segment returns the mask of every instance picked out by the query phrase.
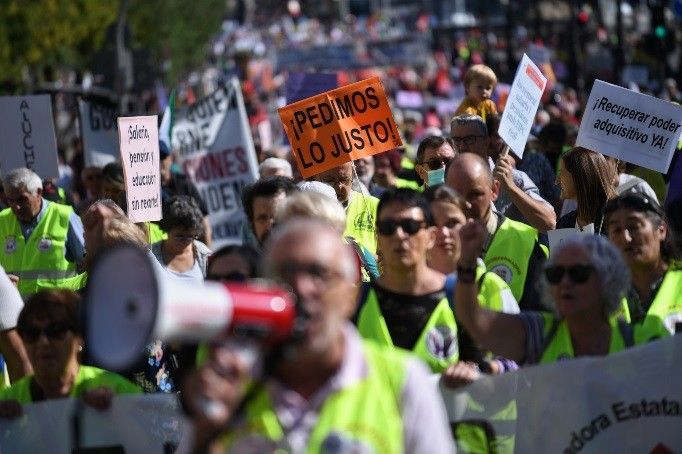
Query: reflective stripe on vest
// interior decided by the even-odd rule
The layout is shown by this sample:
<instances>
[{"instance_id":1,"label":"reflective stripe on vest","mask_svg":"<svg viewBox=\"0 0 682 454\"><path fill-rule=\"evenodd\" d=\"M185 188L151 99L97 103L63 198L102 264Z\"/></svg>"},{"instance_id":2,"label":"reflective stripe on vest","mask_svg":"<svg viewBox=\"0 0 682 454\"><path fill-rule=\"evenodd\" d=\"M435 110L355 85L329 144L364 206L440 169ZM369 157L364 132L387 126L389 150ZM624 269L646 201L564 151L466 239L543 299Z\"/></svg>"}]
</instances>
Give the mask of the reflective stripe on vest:
<instances>
[{"instance_id":1,"label":"reflective stripe on vest","mask_svg":"<svg viewBox=\"0 0 682 454\"><path fill-rule=\"evenodd\" d=\"M8 274L15 274L21 277L19 281L18 288L22 295L33 293L46 288L59 288L62 280L75 275L75 265L67 261L65 257L65 246L70 216L73 211L71 207L45 201L48 205L44 215L27 240L24 239L18 220L9 208L0 212L0 239L3 248L0 252L0 263Z\"/></svg>"},{"instance_id":2,"label":"reflective stripe on vest","mask_svg":"<svg viewBox=\"0 0 682 454\"><path fill-rule=\"evenodd\" d=\"M372 196L352 191L346 213L346 228L343 234L344 237L350 236L372 253L376 254L376 238L375 227L378 199Z\"/></svg>"},{"instance_id":3,"label":"reflective stripe on vest","mask_svg":"<svg viewBox=\"0 0 682 454\"><path fill-rule=\"evenodd\" d=\"M538 231L534 228L525 224L506 218L495 233L491 243L485 255L484 260L487 269L499 275L509 286L517 301L521 301L525 284L530 258L538 238Z\"/></svg>"},{"instance_id":4,"label":"reflective stripe on vest","mask_svg":"<svg viewBox=\"0 0 682 454\"><path fill-rule=\"evenodd\" d=\"M308 439L306 453L332 452L404 453L403 423L400 412L400 403L406 375L407 356L401 352L365 342L363 350L367 366L367 377L331 394L322 405L317 422ZM247 405L245 425L223 438L227 452L240 452L249 447L259 446L258 452L274 452L279 448L289 453L284 436L284 432L275 412L267 391L260 390Z\"/></svg>"},{"instance_id":5,"label":"reflective stripe on vest","mask_svg":"<svg viewBox=\"0 0 682 454\"><path fill-rule=\"evenodd\" d=\"M432 313L413 348L412 352L426 363L434 373L441 373L451 364L457 361L459 357L457 329L454 315L447 298L442 298ZM366 299L360 311L358 319L358 329L364 338L373 340L382 345L394 346L385 320L381 312L375 290L373 288L368 291Z\"/></svg>"}]
</instances>

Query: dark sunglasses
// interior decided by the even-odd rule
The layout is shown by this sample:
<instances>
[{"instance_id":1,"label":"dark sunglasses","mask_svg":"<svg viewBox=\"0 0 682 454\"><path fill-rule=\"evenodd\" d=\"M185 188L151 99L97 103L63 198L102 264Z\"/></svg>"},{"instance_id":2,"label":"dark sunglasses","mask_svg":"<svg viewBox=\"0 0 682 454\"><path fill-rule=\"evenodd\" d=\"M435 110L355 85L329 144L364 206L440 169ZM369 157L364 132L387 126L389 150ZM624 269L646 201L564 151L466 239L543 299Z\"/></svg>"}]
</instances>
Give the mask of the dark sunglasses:
<instances>
[{"instance_id":1,"label":"dark sunglasses","mask_svg":"<svg viewBox=\"0 0 682 454\"><path fill-rule=\"evenodd\" d=\"M422 164L430 170L437 170L448 165L454 158L434 158L427 161L424 161Z\"/></svg>"},{"instance_id":2,"label":"dark sunglasses","mask_svg":"<svg viewBox=\"0 0 682 454\"><path fill-rule=\"evenodd\" d=\"M380 235L393 235L399 227L408 235L411 236L415 234L425 227L426 223L422 220L419 220L407 218L398 220L394 219L385 219L377 222L377 230Z\"/></svg>"},{"instance_id":3,"label":"dark sunglasses","mask_svg":"<svg viewBox=\"0 0 682 454\"><path fill-rule=\"evenodd\" d=\"M546 279L550 284L555 285L559 284L563 278L564 274L567 272L569 277L574 283L579 284L585 283L589 278L594 269L594 267L590 265L575 265L567 267L556 265L558 266L550 266L544 269Z\"/></svg>"},{"instance_id":4,"label":"dark sunglasses","mask_svg":"<svg viewBox=\"0 0 682 454\"><path fill-rule=\"evenodd\" d=\"M21 337L25 342L32 343L36 342L40 337L43 332L50 341L59 340L64 338L67 332L73 329L71 325L66 323L53 323L42 328L31 326L24 328L19 331Z\"/></svg>"}]
</instances>

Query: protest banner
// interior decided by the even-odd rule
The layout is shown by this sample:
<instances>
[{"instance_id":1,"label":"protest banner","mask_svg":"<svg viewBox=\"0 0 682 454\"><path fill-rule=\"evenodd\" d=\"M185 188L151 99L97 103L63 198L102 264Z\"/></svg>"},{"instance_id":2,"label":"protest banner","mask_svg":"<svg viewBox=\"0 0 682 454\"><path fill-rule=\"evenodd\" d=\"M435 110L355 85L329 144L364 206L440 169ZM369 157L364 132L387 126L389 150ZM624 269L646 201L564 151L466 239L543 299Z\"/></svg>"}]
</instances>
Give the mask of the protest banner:
<instances>
[{"instance_id":1,"label":"protest banner","mask_svg":"<svg viewBox=\"0 0 682 454\"><path fill-rule=\"evenodd\" d=\"M80 123L84 157L86 166L92 166L103 167L107 164L117 160L119 156L118 135L115 107L91 101L79 100Z\"/></svg>"},{"instance_id":2,"label":"protest banner","mask_svg":"<svg viewBox=\"0 0 682 454\"><path fill-rule=\"evenodd\" d=\"M244 187L254 182L258 176L257 162L249 125L238 79L233 78L226 84L219 87L216 91L188 107L176 110L172 143L178 153L179 163L185 173L196 186L208 208L214 249L224 245L240 243L243 225L246 221L241 202L241 195Z\"/></svg>"},{"instance_id":3,"label":"protest banner","mask_svg":"<svg viewBox=\"0 0 682 454\"><path fill-rule=\"evenodd\" d=\"M499 135L511 149L517 157L522 159L528 135L532 126L547 80L528 56L524 54L523 58L518 68L507 99L498 130Z\"/></svg>"},{"instance_id":4,"label":"protest banner","mask_svg":"<svg viewBox=\"0 0 682 454\"><path fill-rule=\"evenodd\" d=\"M596 80L593 87L582 118L576 145L662 173L666 173L682 131L682 107L663 100L639 93L598 80Z\"/></svg>"},{"instance_id":5,"label":"protest banner","mask_svg":"<svg viewBox=\"0 0 682 454\"><path fill-rule=\"evenodd\" d=\"M111 407L105 411L99 411L86 405L80 405L82 412L79 419L81 436L79 443L80 448L93 450L87 452L118 452L156 454L174 452L180 442L187 423L180 411L175 395L164 394L114 395ZM23 416L14 420L8 419L0 419L0 452L7 453L59 453L86 452L74 450L73 429L73 418L76 407L74 399L57 399L22 406Z\"/></svg>"},{"instance_id":6,"label":"protest banner","mask_svg":"<svg viewBox=\"0 0 682 454\"><path fill-rule=\"evenodd\" d=\"M402 141L393 117L382 85L378 77L373 77L290 104L278 110L283 125L290 143L301 175L306 178L353 160L389 150L401 146Z\"/></svg>"},{"instance_id":7,"label":"protest banner","mask_svg":"<svg viewBox=\"0 0 682 454\"><path fill-rule=\"evenodd\" d=\"M127 117L118 117L118 126L120 142L120 150L125 179L127 206L127 215L134 222L143 222L160 220L162 216L161 204L158 126L157 115L151 116Z\"/></svg>"},{"instance_id":8,"label":"protest banner","mask_svg":"<svg viewBox=\"0 0 682 454\"><path fill-rule=\"evenodd\" d=\"M451 423L470 421L484 422L489 435L500 436L514 435L515 452L553 452L574 453L629 452L668 453L677 452L682 444L682 398L678 378L682 372L682 336L674 336L603 357L582 358L533 367L526 367L514 372L494 376L484 375L469 386L453 390L439 385ZM516 408L515 420L500 418L500 409L507 408L512 401Z\"/></svg>"},{"instance_id":9,"label":"protest banner","mask_svg":"<svg viewBox=\"0 0 682 454\"><path fill-rule=\"evenodd\" d=\"M50 179L59 177L56 139L52 112L51 99L49 95L34 95L30 96L0 97L0 141L4 150L0 155L0 169L5 173L17 168L25 167L31 169L44 179Z\"/></svg>"}]
</instances>

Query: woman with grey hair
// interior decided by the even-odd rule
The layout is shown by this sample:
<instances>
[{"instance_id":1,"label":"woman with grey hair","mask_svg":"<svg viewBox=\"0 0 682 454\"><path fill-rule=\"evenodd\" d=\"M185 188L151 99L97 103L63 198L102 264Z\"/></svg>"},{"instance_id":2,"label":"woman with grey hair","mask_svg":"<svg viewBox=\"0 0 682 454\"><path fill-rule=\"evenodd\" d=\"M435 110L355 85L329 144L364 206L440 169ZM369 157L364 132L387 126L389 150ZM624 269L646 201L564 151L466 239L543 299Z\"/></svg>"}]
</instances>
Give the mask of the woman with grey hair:
<instances>
[{"instance_id":1,"label":"woman with grey hair","mask_svg":"<svg viewBox=\"0 0 682 454\"><path fill-rule=\"evenodd\" d=\"M152 245L152 252L162 266L167 269L170 274L178 278L202 282L206 274L207 261L211 253L210 249L198 239L203 231L203 215L197 203L190 196L173 196L163 203L163 216L159 224L162 230L168 233L167 238Z\"/></svg>"},{"instance_id":2,"label":"woman with grey hair","mask_svg":"<svg viewBox=\"0 0 682 454\"><path fill-rule=\"evenodd\" d=\"M476 341L496 354L513 360L520 364L548 363L581 356L604 356L653 339L669 335L661 323L644 327L628 324L616 316L630 284L629 271L617 248L601 235L577 235L569 238L553 251L545 268L544 283L555 304L556 313L523 312L519 314L506 314L485 309L478 304L476 283L474 276L476 261L486 236L485 227L471 220L460 229L462 252L458 267L458 281L455 289L456 301L456 316Z\"/></svg>"}]
</instances>

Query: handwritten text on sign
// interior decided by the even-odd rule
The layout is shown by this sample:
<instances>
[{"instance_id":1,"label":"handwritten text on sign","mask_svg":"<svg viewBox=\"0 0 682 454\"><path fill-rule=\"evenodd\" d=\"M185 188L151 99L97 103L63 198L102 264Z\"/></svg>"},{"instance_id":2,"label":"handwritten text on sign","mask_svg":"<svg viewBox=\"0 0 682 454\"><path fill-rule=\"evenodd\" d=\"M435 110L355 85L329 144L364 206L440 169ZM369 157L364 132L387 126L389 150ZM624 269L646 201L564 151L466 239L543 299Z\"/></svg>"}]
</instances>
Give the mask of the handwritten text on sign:
<instances>
[{"instance_id":1,"label":"handwritten text on sign","mask_svg":"<svg viewBox=\"0 0 682 454\"><path fill-rule=\"evenodd\" d=\"M576 144L601 153L657 171L665 173L669 166L680 136L682 120L682 108L669 102L629 90L597 80L591 92L581 124Z\"/></svg>"},{"instance_id":2,"label":"handwritten text on sign","mask_svg":"<svg viewBox=\"0 0 682 454\"><path fill-rule=\"evenodd\" d=\"M118 123L121 157L124 170L127 200L128 216L134 222L154 221L162 218L160 190L158 130L157 116L142 116L140 117L118 117Z\"/></svg>"},{"instance_id":3,"label":"handwritten text on sign","mask_svg":"<svg viewBox=\"0 0 682 454\"><path fill-rule=\"evenodd\" d=\"M403 145L390 109L383 87L378 77L368 79L314 96L279 109L279 114L290 142L299 169L303 177L307 178L321 172L338 166L346 162L392 149Z\"/></svg>"}]
</instances>

